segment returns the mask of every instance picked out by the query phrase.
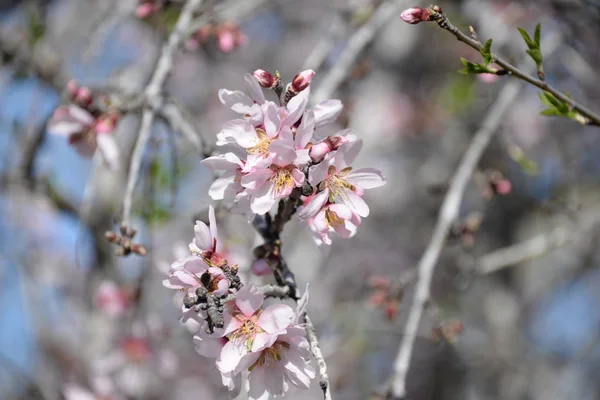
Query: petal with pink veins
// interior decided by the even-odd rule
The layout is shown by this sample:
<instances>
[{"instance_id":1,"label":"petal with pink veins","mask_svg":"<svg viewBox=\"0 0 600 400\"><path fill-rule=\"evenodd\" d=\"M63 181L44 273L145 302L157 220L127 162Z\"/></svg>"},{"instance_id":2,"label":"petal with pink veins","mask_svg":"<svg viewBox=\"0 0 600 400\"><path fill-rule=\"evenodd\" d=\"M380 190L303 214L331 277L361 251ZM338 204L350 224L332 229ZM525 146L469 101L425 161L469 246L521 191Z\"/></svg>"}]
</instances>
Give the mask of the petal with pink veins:
<instances>
[{"instance_id":1,"label":"petal with pink veins","mask_svg":"<svg viewBox=\"0 0 600 400\"><path fill-rule=\"evenodd\" d=\"M239 119L229 121L224 124L223 129L218 135L218 141L217 145L222 145L230 143L229 138L232 138L240 147L247 148L254 147L258 142L258 137L254 128L248 121Z\"/></svg>"},{"instance_id":2,"label":"petal with pink veins","mask_svg":"<svg viewBox=\"0 0 600 400\"><path fill-rule=\"evenodd\" d=\"M279 132L281 125L281 121L280 121L277 108L273 102L269 102L265 110L264 117L264 121L265 131L270 140L271 139L277 136Z\"/></svg>"},{"instance_id":3,"label":"petal with pink veins","mask_svg":"<svg viewBox=\"0 0 600 400\"><path fill-rule=\"evenodd\" d=\"M235 112L241 114L245 114L249 112L253 102L246 94L240 91L233 91L225 89L219 89L218 96L222 104L230 108Z\"/></svg>"},{"instance_id":4,"label":"petal with pink veins","mask_svg":"<svg viewBox=\"0 0 600 400\"><path fill-rule=\"evenodd\" d=\"M315 116L313 111L309 110L304 113L304 114L300 125L297 130L295 140L297 149L304 149L311 139L315 128Z\"/></svg>"},{"instance_id":5,"label":"petal with pink veins","mask_svg":"<svg viewBox=\"0 0 600 400\"><path fill-rule=\"evenodd\" d=\"M216 362L217 368L223 373L228 373L234 371L238 365L240 361L248 352L248 351L245 345L241 345L234 341L228 341L223 347L219 357Z\"/></svg>"},{"instance_id":6,"label":"petal with pink veins","mask_svg":"<svg viewBox=\"0 0 600 400\"><path fill-rule=\"evenodd\" d=\"M236 184L235 177L236 179L237 173L235 172L226 172L220 177L215 180L211 185L209 189L209 196L214 200L220 200L224 199L227 189Z\"/></svg>"},{"instance_id":7,"label":"petal with pink veins","mask_svg":"<svg viewBox=\"0 0 600 400\"><path fill-rule=\"evenodd\" d=\"M241 179L241 185L246 188L250 190L255 190L260 187L264 185L274 174L272 170L268 169L261 169L250 172Z\"/></svg>"},{"instance_id":8,"label":"petal with pink veins","mask_svg":"<svg viewBox=\"0 0 600 400\"><path fill-rule=\"evenodd\" d=\"M210 231L209 227L205 223L201 221L196 221L194 228L195 235L194 242L197 247L202 251L212 250L213 240Z\"/></svg>"},{"instance_id":9,"label":"petal with pink veins","mask_svg":"<svg viewBox=\"0 0 600 400\"><path fill-rule=\"evenodd\" d=\"M382 186L386 183L383 174L378 170L374 168L363 168L354 170L349 174L347 175L346 180L354 185L359 187L363 189L369 189L376 188Z\"/></svg>"},{"instance_id":10,"label":"petal with pink veins","mask_svg":"<svg viewBox=\"0 0 600 400\"><path fill-rule=\"evenodd\" d=\"M354 192L350 190L344 190L343 195L336 198L336 202L338 202L346 205L355 213L362 217L367 217L369 214L369 208L365 201L359 196Z\"/></svg>"},{"instance_id":11,"label":"petal with pink veins","mask_svg":"<svg viewBox=\"0 0 600 400\"><path fill-rule=\"evenodd\" d=\"M312 217L318 213L326 203L328 199L329 194L329 190L325 189L314 197L305 205L302 208L298 213L298 217L301 219L307 219Z\"/></svg>"},{"instance_id":12,"label":"petal with pink veins","mask_svg":"<svg viewBox=\"0 0 600 400\"><path fill-rule=\"evenodd\" d=\"M343 105L341 101L337 99L331 99L323 101L314 107L313 106L313 110L315 118L315 129L331 123L336 122L335 121L343 109Z\"/></svg>"},{"instance_id":13,"label":"petal with pink veins","mask_svg":"<svg viewBox=\"0 0 600 400\"><path fill-rule=\"evenodd\" d=\"M291 325L295 318L295 312L290 306L283 304L275 304L266 308L259 317L257 323L265 332L273 334L280 332Z\"/></svg>"},{"instance_id":14,"label":"petal with pink veins","mask_svg":"<svg viewBox=\"0 0 600 400\"><path fill-rule=\"evenodd\" d=\"M252 74L247 73L243 76L249 88L251 97L253 101L259 104L265 104L265 97L262 89L259 84L257 80Z\"/></svg>"},{"instance_id":15,"label":"petal with pink veins","mask_svg":"<svg viewBox=\"0 0 600 400\"><path fill-rule=\"evenodd\" d=\"M288 114L283 121L283 125L291 126L297 122L304 112L308 101L308 97L310 93L310 86L304 90L290 100L287 105Z\"/></svg>"},{"instance_id":16,"label":"petal with pink veins","mask_svg":"<svg viewBox=\"0 0 600 400\"><path fill-rule=\"evenodd\" d=\"M274 186L271 182L267 182L260 187L252 194L251 209L255 214L263 215L270 211L273 206L277 200L275 196L274 190Z\"/></svg>"},{"instance_id":17,"label":"petal with pink veins","mask_svg":"<svg viewBox=\"0 0 600 400\"><path fill-rule=\"evenodd\" d=\"M257 310L261 307L264 300L264 293L259 290L255 285L251 284L246 284L238 293L235 301L237 306L244 315L248 317L252 316Z\"/></svg>"}]
</instances>

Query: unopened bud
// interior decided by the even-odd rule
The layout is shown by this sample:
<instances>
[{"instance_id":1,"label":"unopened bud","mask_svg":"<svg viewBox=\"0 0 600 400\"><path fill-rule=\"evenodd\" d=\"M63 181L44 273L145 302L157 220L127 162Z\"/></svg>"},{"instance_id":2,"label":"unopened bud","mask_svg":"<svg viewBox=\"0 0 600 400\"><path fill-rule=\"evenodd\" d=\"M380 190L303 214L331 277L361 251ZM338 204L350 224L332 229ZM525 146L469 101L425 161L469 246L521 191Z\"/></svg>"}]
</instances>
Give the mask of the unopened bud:
<instances>
[{"instance_id":1,"label":"unopened bud","mask_svg":"<svg viewBox=\"0 0 600 400\"><path fill-rule=\"evenodd\" d=\"M76 96L79 90L79 86L75 80L71 80L67 82L66 90L69 95L71 99L74 99Z\"/></svg>"},{"instance_id":2,"label":"unopened bud","mask_svg":"<svg viewBox=\"0 0 600 400\"><path fill-rule=\"evenodd\" d=\"M136 229L129 227L128 227L126 231L126 235L130 238L133 238L136 234L137 233Z\"/></svg>"},{"instance_id":3,"label":"unopened bud","mask_svg":"<svg viewBox=\"0 0 600 400\"><path fill-rule=\"evenodd\" d=\"M107 231L106 233L105 231L105 236L108 241L112 243L117 243L119 242L121 238L120 237L116 232L112 231Z\"/></svg>"},{"instance_id":4,"label":"unopened bud","mask_svg":"<svg viewBox=\"0 0 600 400\"><path fill-rule=\"evenodd\" d=\"M314 70L309 69L303 71L299 73L293 78L290 88L294 93L298 93L307 88L315 74Z\"/></svg>"},{"instance_id":5,"label":"unopened bud","mask_svg":"<svg viewBox=\"0 0 600 400\"><path fill-rule=\"evenodd\" d=\"M93 96L91 90L87 87L80 87L76 94L74 101L85 107L89 106L93 101Z\"/></svg>"},{"instance_id":6,"label":"unopened bud","mask_svg":"<svg viewBox=\"0 0 600 400\"><path fill-rule=\"evenodd\" d=\"M141 256L145 256L147 253L147 249L141 244L135 244L131 246L131 251Z\"/></svg>"},{"instance_id":7,"label":"unopened bud","mask_svg":"<svg viewBox=\"0 0 600 400\"><path fill-rule=\"evenodd\" d=\"M428 9L417 7L412 7L405 10L401 13L401 19L406 22L410 24L417 24L421 22L430 20L430 13Z\"/></svg>"},{"instance_id":8,"label":"unopened bud","mask_svg":"<svg viewBox=\"0 0 600 400\"><path fill-rule=\"evenodd\" d=\"M154 14L155 13L161 9L159 8L161 8L159 4L153 4L150 2L146 2L141 4L136 8L135 13L138 18L143 19L147 18Z\"/></svg>"},{"instance_id":9,"label":"unopened bud","mask_svg":"<svg viewBox=\"0 0 600 400\"><path fill-rule=\"evenodd\" d=\"M261 259L257 260L252 264L251 269L252 273L258 276L263 276L272 273L273 270L266 259Z\"/></svg>"},{"instance_id":10,"label":"unopened bud","mask_svg":"<svg viewBox=\"0 0 600 400\"><path fill-rule=\"evenodd\" d=\"M261 69L256 69L258 70L254 71L253 76L257 79L260 86L264 88L269 88L267 89L273 88L276 84L277 78L269 72Z\"/></svg>"},{"instance_id":11,"label":"unopened bud","mask_svg":"<svg viewBox=\"0 0 600 400\"><path fill-rule=\"evenodd\" d=\"M312 161L316 163L322 161L325 156L331 151L331 149L328 144L324 141L321 142L312 146L309 152L309 156L310 156Z\"/></svg>"}]
</instances>

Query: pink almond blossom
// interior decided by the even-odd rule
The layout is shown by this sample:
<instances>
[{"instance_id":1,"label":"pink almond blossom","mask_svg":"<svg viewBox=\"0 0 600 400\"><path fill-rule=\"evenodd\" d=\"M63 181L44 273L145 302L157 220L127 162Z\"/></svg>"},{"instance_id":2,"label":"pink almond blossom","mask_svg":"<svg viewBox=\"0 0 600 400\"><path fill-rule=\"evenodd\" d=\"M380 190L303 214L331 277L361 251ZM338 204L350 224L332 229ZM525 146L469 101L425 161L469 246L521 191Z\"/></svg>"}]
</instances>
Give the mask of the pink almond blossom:
<instances>
[{"instance_id":1,"label":"pink almond blossom","mask_svg":"<svg viewBox=\"0 0 600 400\"><path fill-rule=\"evenodd\" d=\"M352 212L350 208L343 204L328 204L321 209L315 216L308 221L309 226L315 235L315 239L318 244L324 243L328 245L332 244L330 234L334 232L342 238L350 238L355 235L361 222L361 217L357 214Z\"/></svg>"},{"instance_id":2,"label":"pink almond blossom","mask_svg":"<svg viewBox=\"0 0 600 400\"><path fill-rule=\"evenodd\" d=\"M86 110L76 105L70 104L57 108L48 123L48 129L49 133L67 137L70 144L74 146L78 153L86 157L91 157L97 149L99 150L105 161L110 168L114 170L119 169L119 151L113 133L116 123L117 115L103 115L96 118Z\"/></svg>"},{"instance_id":3,"label":"pink almond blossom","mask_svg":"<svg viewBox=\"0 0 600 400\"><path fill-rule=\"evenodd\" d=\"M274 304L261 311L264 295L254 284L246 284L238 293L230 311L223 316L227 317L223 334L229 341L224 345L217 361L217 366L221 373L227 374L236 371L243 357L249 353L257 352L274 344L279 335L286 333L286 329L292 324L296 317L294 310L286 304Z\"/></svg>"},{"instance_id":4,"label":"pink almond blossom","mask_svg":"<svg viewBox=\"0 0 600 400\"><path fill-rule=\"evenodd\" d=\"M369 207L362 198L363 190L379 187L385 184L385 179L379 170L372 168L353 169L351 165L362 147L362 140L348 142L340 146L336 152L330 154L320 163L309 170L309 184L321 191L308 202L299 213L300 218L307 219L315 215L328 203L345 204L353 213L366 218L369 214Z\"/></svg>"}]
</instances>

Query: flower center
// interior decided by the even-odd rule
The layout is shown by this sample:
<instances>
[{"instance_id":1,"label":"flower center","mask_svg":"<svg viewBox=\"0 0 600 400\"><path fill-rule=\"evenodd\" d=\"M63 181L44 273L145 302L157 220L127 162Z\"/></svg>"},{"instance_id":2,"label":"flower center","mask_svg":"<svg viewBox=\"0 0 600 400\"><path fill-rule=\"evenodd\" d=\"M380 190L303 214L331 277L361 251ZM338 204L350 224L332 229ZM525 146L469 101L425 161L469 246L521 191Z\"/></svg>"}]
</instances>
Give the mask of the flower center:
<instances>
[{"instance_id":1,"label":"flower center","mask_svg":"<svg viewBox=\"0 0 600 400\"><path fill-rule=\"evenodd\" d=\"M260 128L256 128L256 132L258 139L258 143L253 147L247 149L248 154L260 155L266 158L269 154L269 148L272 141L268 136L264 130Z\"/></svg>"},{"instance_id":2,"label":"flower center","mask_svg":"<svg viewBox=\"0 0 600 400\"><path fill-rule=\"evenodd\" d=\"M248 351L251 351L255 335L264 331L255 323L260 315L260 311L249 318L240 313L233 316L240 321L244 320L243 321L242 325L236 330L227 336L228 339L246 347Z\"/></svg>"},{"instance_id":3,"label":"flower center","mask_svg":"<svg viewBox=\"0 0 600 400\"><path fill-rule=\"evenodd\" d=\"M331 203L335 203L339 201L335 201L347 197L344 191L348 190L355 191L357 188L346 180L346 176L352 171L352 167L348 167L338 172L334 166L330 166L328 170L328 176L325 181L324 186L328 188L330 192L329 195L329 200Z\"/></svg>"},{"instance_id":4,"label":"flower center","mask_svg":"<svg viewBox=\"0 0 600 400\"><path fill-rule=\"evenodd\" d=\"M290 345L285 342L275 342L272 346L267 348L262 351L257 361L253 365L249 367L249 371L252 371L255 367L260 366L267 365L271 365L278 362L282 360L283 358L282 354L284 349L289 349Z\"/></svg>"},{"instance_id":5,"label":"flower center","mask_svg":"<svg viewBox=\"0 0 600 400\"><path fill-rule=\"evenodd\" d=\"M279 197L286 196L290 190L295 187L295 183L291 170L296 167L292 165L282 167L272 165L271 168L274 172L274 175L268 180L273 183L275 196Z\"/></svg>"},{"instance_id":6,"label":"flower center","mask_svg":"<svg viewBox=\"0 0 600 400\"><path fill-rule=\"evenodd\" d=\"M332 227L336 227L342 225L344 223L343 219L339 217L336 213L327 208L325 211L325 219L328 226Z\"/></svg>"}]
</instances>

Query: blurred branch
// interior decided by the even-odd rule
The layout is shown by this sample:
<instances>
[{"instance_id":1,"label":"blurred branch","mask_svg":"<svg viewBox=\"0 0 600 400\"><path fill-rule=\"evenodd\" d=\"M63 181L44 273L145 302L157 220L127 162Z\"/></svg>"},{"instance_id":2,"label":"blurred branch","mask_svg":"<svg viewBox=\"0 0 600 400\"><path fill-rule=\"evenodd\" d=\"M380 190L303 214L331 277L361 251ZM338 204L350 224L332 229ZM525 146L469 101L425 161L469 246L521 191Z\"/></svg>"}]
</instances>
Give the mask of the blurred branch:
<instances>
[{"instance_id":1,"label":"blurred branch","mask_svg":"<svg viewBox=\"0 0 600 400\"><path fill-rule=\"evenodd\" d=\"M313 102L318 103L324 100L332 97L334 93L348 75L355 63L357 58L365 47L374 40L375 36L383 26L393 18L399 15L402 8L407 6L408 0L388 0L381 4L374 13L369 21L360 27L350 38L346 46L335 63L323 78L318 87L311 96Z\"/></svg>"},{"instance_id":2,"label":"blurred branch","mask_svg":"<svg viewBox=\"0 0 600 400\"><path fill-rule=\"evenodd\" d=\"M342 19L337 12L330 23L330 27L327 33L317 44L307 58L303 66L302 70L308 69L312 69L316 71L320 69L326 60L328 55L329 55L335 44L335 40L342 34L343 23Z\"/></svg>"},{"instance_id":3,"label":"blurred branch","mask_svg":"<svg viewBox=\"0 0 600 400\"><path fill-rule=\"evenodd\" d=\"M600 116L566 95L551 86L543 80L538 79L528 74L495 54L491 53L492 61L499 65L511 75L554 95L558 99L564 103L568 104L572 109L586 118L586 123L590 125L600 126ZM480 52L484 49L484 45L479 41L461 31L451 23L445 14L441 12L433 12L431 15L432 20L436 21L439 26L453 34L458 40L468 45L474 49Z\"/></svg>"},{"instance_id":4,"label":"blurred branch","mask_svg":"<svg viewBox=\"0 0 600 400\"><path fill-rule=\"evenodd\" d=\"M458 215L465 189L480 159L491 140L505 113L514 101L522 86L521 81L510 81L500 92L496 101L491 107L480 128L473 137L452 179L444 200L430 241L417 267L418 275L415 293L401 343L394 365L391 393L394 398L406 398L406 380L417 333L425 306L430 299L430 287L434 270L453 224ZM549 55L557 49L560 41L557 36L552 36L545 41Z\"/></svg>"},{"instance_id":5,"label":"blurred branch","mask_svg":"<svg viewBox=\"0 0 600 400\"><path fill-rule=\"evenodd\" d=\"M212 13L206 13L193 21L192 22L187 30L187 35L190 35L208 23L217 18L223 20L235 21L243 17L248 18L254 13L260 10L260 8L272 0L246 0L242 1L236 0L230 0L221 2L215 6Z\"/></svg>"},{"instance_id":6,"label":"blurred branch","mask_svg":"<svg viewBox=\"0 0 600 400\"><path fill-rule=\"evenodd\" d=\"M16 70L20 69L37 77L45 83L61 92L68 80L61 73L58 59L49 56L50 52L35 52L33 48L29 46L28 41L18 30L13 29L9 30L5 29L0 31L0 54L4 62L9 62L15 65Z\"/></svg>"},{"instance_id":7,"label":"blurred branch","mask_svg":"<svg viewBox=\"0 0 600 400\"><path fill-rule=\"evenodd\" d=\"M429 290L435 267L454 221L457 217L465 188L483 153L490 142L504 114L510 106L521 88L521 83L516 81L508 84L504 87L483 123L482 127L474 136L457 169L443 203L431 240L418 265L418 277L416 289L408 320L404 332L404 336L394 366L394 375L392 393L395 398L404 398L406 394L406 378L410 364L411 355L423 311L430 295Z\"/></svg>"},{"instance_id":8,"label":"blurred branch","mask_svg":"<svg viewBox=\"0 0 600 400\"><path fill-rule=\"evenodd\" d=\"M307 328L307 335L309 342L311 350L316 359L319 371L320 380L319 384L324 394L324 400L331 400L332 398L330 385L327 370L327 366L322 352L320 348L316 334L316 330L312 322L307 313L305 313L304 317Z\"/></svg>"},{"instance_id":9,"label":"blurred branch","mask_svg":"<svg viewBox=\"0 0 600 400\"><path fill-rule=\"evenodd\" d=\"M151 135L151 130L154 120L157 108L162 106L163 99L162 92L164 84L172 68L174 55L179 48L185 38L190 26L194 12L198 10L202 4L204 0L188 0L185 4L175 26L164 47L150 82L144 92L148 106L144 108L142 115L142 121L138 137L134 148L130 166L127 185L124 200L122 224L126 226L130 224L132 202L136 184L139 178L144 150L147 142Z\"/></svg>"},{"instance_id":10,"label":"blurred branch","mask_svg":"<svg viewBox=\"0 0 600 400\"><path fill-rule=\"evenodd\" d=\"M503 268L515 265L532 258L538 257L550 251L565 245L573 239L574 230L563 227L559 227L548 233L542 234L525 241L503 248L491 252L481 257L477 262L476 273L482 275L493 273Z\"/></svg>"},{"instance_id":11,"label":"blurred branch","mask_svg":"<svg viewBox=\"0 0 600 400\"><path fill-rule=\"evenodd\" d=\"M165 119L173 131L180 132L183 137L191 144L192 144L195 150L200 156L209 157L212 152L210 148L206 144L201 135L196 130L190 121L191 119L184 107L181 105L170 102L166 104L157 111L160 117Z\"/></svg>"}]
</instances>

